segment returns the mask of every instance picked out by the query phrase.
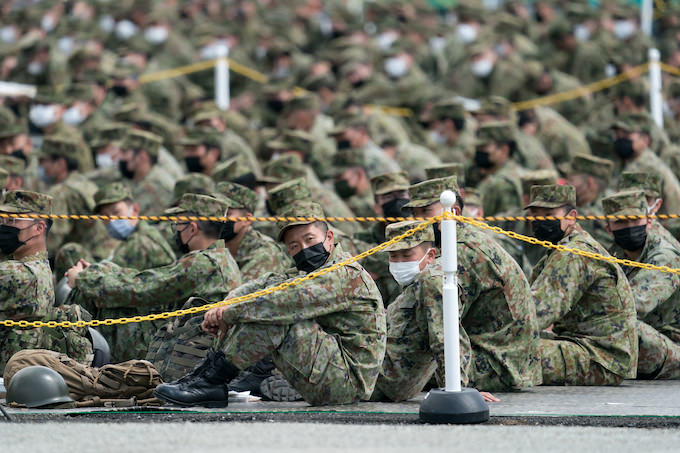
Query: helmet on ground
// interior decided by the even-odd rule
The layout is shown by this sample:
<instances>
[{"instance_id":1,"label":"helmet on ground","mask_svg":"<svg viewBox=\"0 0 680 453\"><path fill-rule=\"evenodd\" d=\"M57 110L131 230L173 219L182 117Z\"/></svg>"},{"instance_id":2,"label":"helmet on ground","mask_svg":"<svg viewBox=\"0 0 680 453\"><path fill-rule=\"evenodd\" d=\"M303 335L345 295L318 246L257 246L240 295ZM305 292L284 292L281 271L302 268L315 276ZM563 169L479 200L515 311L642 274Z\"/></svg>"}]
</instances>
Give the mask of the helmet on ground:
<instances>
[{"instance_id":1,"label":"helmet on ground","mask_svg":"<svg viewBox=\"0 0 680 453\"><path fill-rule=\"evenodd\" d=\"M49 368L42 366L29 366L18 371L11 379L7 388L6 401L9 403L15 403L24 405L30 408L36 408L51 405L67 403L71 403L75 401L70 397L67 385L63 377L55 371Z\"/></svg>"}]
</instances>

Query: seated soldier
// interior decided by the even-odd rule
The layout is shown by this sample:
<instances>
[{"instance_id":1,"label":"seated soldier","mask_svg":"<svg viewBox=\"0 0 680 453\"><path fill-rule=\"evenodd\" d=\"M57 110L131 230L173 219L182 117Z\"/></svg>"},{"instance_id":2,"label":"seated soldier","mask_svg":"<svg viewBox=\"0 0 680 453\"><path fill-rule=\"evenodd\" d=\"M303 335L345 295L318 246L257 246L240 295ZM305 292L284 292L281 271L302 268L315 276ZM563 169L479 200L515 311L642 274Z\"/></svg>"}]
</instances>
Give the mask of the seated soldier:
<instances>
[{"instance_id":1,"label":"seated soldier","mask_svg":"<svg viewBox=\"0 0 680 453\"><path fill-rule=\"evenodd\" d=\"M624 265L623 269L630 283L634 297L637 316L637 332L639 344L639 353L637 375L638 379L680 379L680 275ZM613 237L615 244L611 249L612 256L657 266L665 266L676 269L680 267L680 249L652 230L652 220L645 218L648 209L644 191L629 190L620 192L602 200L605 215L626 216L642 216L636 220L619 220L607 222L607 229Z\"/></svg>"},{"instance_id":2,"label":"seated soldier","mask_svg":"<svg viewBox=\"0 0 680 453\"><path fill-rule=\"evenodd\" d=\"M205 314L203 326L206 331L219 336L216 349L190 374L172 383L160 385L153 394L160 399L184 406L224 407L228 402L228 382L243 370L270 354L275 366L308 403L313 405L350 403L370 398L384 356L386 330L383 303L376 286L366 271L356 262L288 288L242 303L214 308ZM316 270L326 269L350 258L334 240L334 236L324 221L281 222L278 240L283 241L296 264L296 268L281 274L270 273L233 291L229 296L236 297L302 277ZM284 216L323 217L323 210L316 203L300 201L290 205Z\"/></svg>"},{"instance_id":3,"label":"seated soldier","mask_svg":"<svg viewBox=\"0 0 680 453\"><path fill-rule=\"evenodd\" d=\"M69 286L75 289L69 296L70 300L81 301L98 310L111 310L134 309L143 314L178 309L191 296L208 297L212 299L221 299L232 289L240 285L241 280L237 265L220 237L222 224L218 222L200 221L177 221L173 226L177 243L184 254L180 259L166 266L143 270L122 267L111 262L89 263L81 261L67 272ZM224 217L228 205L211 196L187 194L182 197L178 207L166 211L167 215ZM151 338L134 338L129 345L130 349L145 351ZM125 350L125 354L132 355L132 350ZM119 357L113 357L113 361L118 361Z\"/></svg>"},{"instance_id":4,"label":"seated soldier","mask_svg":"<svg viewBox=\"0 0 680 453\"><path fill-rule=\"evenodd\" d=\"M465 223L457 223L458 280L460 287L460 323L471 345L469 370L465 374L470 386L486 391L500 391L527 387L541 384L538 351L538 331L528 283L517 263L496 243L480 230ZM442 214L444 210L438 198L444 190L453 190L457 194L454 212L459 216L464 204L456 183L456 176L421 182L409 188L414 216L428 218ZM397 400L410 398L416 394L396 389L390 390L380 384L380 388L389 398ZM430 345L434 357L430 357L431 364L438 360L440 379L443 374L442 357L436 354L443 354L443 343L435 344ZM441 331L442 327L429 324L429 332ZM437 236L434 232L440 229L436 224L432 236ZM404 297L412 302L414 298ZM422 322L422 318L417 318L417 322Z\"/></svg>"},{"instance_id":5,"label":"seated soldier","mask_svg":"<svg viewBox=\"0 0 680 453\"><path fill-rule=\"evenodd\" d=\"M76 306L54 307L54 287L46 250L47 238L52 221L25 217L0 218L0 251L12 259L0 260L0 320L29 321L74 321L89 317ZM0 332L0 374L2 374L7 360L15 353L22 349L37 348L53 349L63 353L67 353L80 362L89 363L92 359L92 346L86 336L86 329L39 328L1 327ZM20 190L8 193L0 206L0 212L14 214L52 214L52 197L34 192Z\"/></svg>"},{"instance_id":6,"label":"seated soldier","mask_svg":"<svg viewBox=\"0 0 680 453\"><path fill-rule=\"evenodd\" d=\"M618 385L626 378L635 376L637 356L637 336L635 330L636 319L633 294L622 269L616 264L550 248L533 270L531 280L539 327L545 331L540 342L544 385ZM553 244L608 256L607 251L572 219L532 220L531 227L536 238ZM576 216L576 196L573 186L544 185L531 188L531 202L526 208L531 216Z\"/></svg>"}]
</instances>

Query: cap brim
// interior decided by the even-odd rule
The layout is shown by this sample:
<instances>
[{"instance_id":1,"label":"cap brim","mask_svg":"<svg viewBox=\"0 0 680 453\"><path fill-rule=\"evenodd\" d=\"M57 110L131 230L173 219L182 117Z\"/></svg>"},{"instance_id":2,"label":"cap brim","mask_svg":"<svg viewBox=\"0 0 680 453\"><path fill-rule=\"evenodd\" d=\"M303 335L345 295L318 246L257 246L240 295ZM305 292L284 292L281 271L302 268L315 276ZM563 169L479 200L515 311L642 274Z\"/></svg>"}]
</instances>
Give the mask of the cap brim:
<instances>
[{"instance_id":1,"label":"cap brim","mask_svg":"<svg viewBox=\"0 0 680 453\"><path fill-rule=\"evenodd\" d=\"M381 252L391 252L410 249L414 247L403 241L402 241L395 243L383 249Z\"/></svg>"},{"instance_id":2,"label":"cap brim","mask_svg":"<svg viewBox=\"0 0 680 453\"><path fill-rule=\"evenodd\" d=\"M567 203L548 202L544 201L535 201L524 207L525 211L526 209L535 208L543 208L554 209L566 206L569 204Z\"/></svg>"},{"instance_id":3,"label":"cap brim","mask_svg":"<svg viewBox=\"0 0 680 453\"><path fill-rule=\"evenodd\" d=\"M2 204L4 205L0 205L0 212L5 213L18 214L31 213L32 211L30 210L19 208L15 206Z\"/></svg>"},{"instance_id":4,"label":"cap brim","mask_svg":"<svg viewBox=\"0 0 680 453\"><path fill-rule=\"evenodd\" d=\"M164 213L166 215L176 215L178 214L188 212L183 209L177 206L173 207L171 207L165 210Z\"/></svg>"},{"instance_id":5,"label":"cap brim","mask_svg":"<svg viewBox=\"0 0 680 453\"><path fill-rule=\"evenodd\" d=\"M642 211L635 209L625 209L611 213L606 213L605 211L605 215L612 216L645 216L648 214L644 211Z\"/></svg>"},{"instance_id":6,"label":"cap brim","mask_svg":"<svg viewBox=\"0 0 680 453\"><path fill-rule=\"evenodd\" d=\"M293 227L303 225L308 225L315 222L316 221L297 221L295 222L291 222L284 225L286 226L281 226L279 232L277 236L277 241L279 242L283 242L283 237L286 231Z\"/></svg>"},{"instance_id":7,"label":"cap brim","mask_svg":"<svg viewBox=\"0 0 680 453\"><path fill-rule=\"evenodd\" d=\"M409 208L419 208L428 206L433 204L439 201L438 197L437 199L428 199L412 200L408 203L404 205L404 207Z\"/></svg>"}]
</instances>

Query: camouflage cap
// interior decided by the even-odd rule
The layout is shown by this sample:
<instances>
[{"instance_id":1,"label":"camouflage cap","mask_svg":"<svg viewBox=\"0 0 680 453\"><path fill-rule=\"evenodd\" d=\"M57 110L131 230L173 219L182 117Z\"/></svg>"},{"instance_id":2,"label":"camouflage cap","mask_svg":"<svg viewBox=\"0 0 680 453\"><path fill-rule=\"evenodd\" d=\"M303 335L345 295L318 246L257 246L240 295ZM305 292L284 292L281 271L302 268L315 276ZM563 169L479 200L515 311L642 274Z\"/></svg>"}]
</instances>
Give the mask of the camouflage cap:
<instances>
[{"instance_id":1,"label":"camouflage cap","mask_svg":"<svg viewBox=\"0 0 680 453\"><path fill-rule=\"evenodd\" d=\"M63 104L65 100L64 93L64 87L46 86L40 86L37 91L32 101L34 105L35 104L47 105L56 104Z\"/></svg>"},{"instance_id":2,"label":"camouflage cap","mask_svg":"<svg viewBox=\"0 0 680 453\"><path fill-rule=\"evenodd\" d=\"M120 122L107 122L93 130L93 137L88 144L91 148L95 148L107 145L111 143L119 143L125 140L127 133L130 128L128 124Z\"/></svg>"},{"instance_id":3,"label":"camouflage cap","mask_svg":"<svg viewBox=\"0 0 680 453\"><path fill-rule=\"evenodd\" d=\"M216 183L235 180L234 179L252 172L252 171L247 165L243 163L239 157L235 157L217 165L211 174L212 179Z\"/></svg>"},{"instance_id":4,"label":"camouflage cap","mask_svg":"<svg viewBox=\"0 0 680 453\"><path fill-rule=\"evenodd\" d=\"M557 183L558 175L556 171L548 169L542 169L540 170L528 171L520 177L522 188L524 194L530 194L531 188L532 186L553 185Z\"/></svg>"},{"instance_id":5,"label":"camouflage cap","mask_svg":"<svg viewBox=\"0 0 680 453\"><path fill-rule=\"evenodd\" d=\"M78 142L73 138L62 135L53 135L51 136L46 136L43 141L39 153L39 157L58 156L77 160L79 155Z\"/></svg>"},{"instance_id":6,"label":"camouflage cap","mask_svg":"<svg viewBox=\"0 0 680 453\"><path fill-rule=\"evenodd\" d=\"M4 199L0 205L0 212L21 214L23 213L52 214L52 209L53 197L43 194L26 190L17 190L6 193Z\"/></svg>"},{"instance_id":7,"label":"camouflage cap","mask_svg":"<svg viewBox=\"0 0 680 453\"><path fill-rule=\"evenodd\" d=\"M625 216L647 216L647 207L648 207L645 194L642 190L628 190L616 193L606 198L602 199L602 203L604 215Z\"/></svg>"},{"instance_id":8,"label":"camouflage cap","mask_svg":"<svg viewBox=\"0 0 680 453\"><path fill-rule=\"evenodd\" d=\"M484 145L492 142L495 143L506 143L515 140L514 133L515 131L513 125L510 121L491 121L493 122L488 122L481 125L477 132L477 140L475 141L475 145Z\"/></svg>"},{"instance_id":9,"label":"camouflage cap","mask_svg":"<svg viewBox=\"0 0 680 453\"><path fill-rule=\"evenodd\" d=\"M65 102L68 104L76 101L91 102L94 97L94 92L92 84L80 83L74 83L65 88L64 92L65 94Z\"/></svg>"},{"instance_id":10,"label":"camouflage cap","mask_svg":"<svg viewBox=\"0 0 680 453\"><path fill-rule=\"evenodd\" d=\"M268 162L264 167L264 176L263 181L268 182L282 182L294 178L306 176L306 169L299 155L290 153L288 153Z\"/></svg>"},{"instance_id":11,"label":"camouflage cap","mask_svg":"<svg viewBox=\"0 0 680 453\"><path fill-rule=\"evenodd\" d=\"M119 182L114 182L104 186L97 191L94 196L95 206L94 211L98 213L102 206L105 205L127 200L132 200L132 196L127 186Z\"/></svg>"},{"instance_id":12,"label":"camouflage cap","mask_svg":"<svg viewBox=\"0 0 680 453\"><path fill-rule=\"evenodd\" d=\"M255 213L259 199L259 198L256 192L242 185L231 182L221 182L216 185L216 196L219 198L224 199L230 208L245 209L251 213Z\"/></svg>"},{"instance_id":13,"label":"camouflage cap","mask_svg":"<svg viewBox=\"0 0 680 453\"><path fill-rule=\"evenodd\" d=\"M457 181L459 186L464 186L465 178L465 166L461 163L450 163L426 168L425 169L426 180L443 178L451 176L457 176Z\"/></svg>"},{"instance_id":14,"label":"camouflage cap","mask_svg":"<svg viewBox=\"0 0 680 453\"><path fill-rule=\"evenodd\" d=\"M3 124L0 128L0 139L8 138L23 134L28 132L26 126L19 124L8 123L10 124Z\"/></svg>"},{"instance_id":15,"label":"camouflage cap","mask_svg":"<svg viewBox=\"0 0 680 453\"><path fill-rule=\"evenodd\" d=\"M456 197L461 198L460 191L458 185L456 176L450 176L446 177L424 181L409 187L409 193L411 198L410 202L405 205L405 207L416 208L428 206L440 201L441 194L446 190L454 191Z\"/></svg>"},{"instance_id":16,"label":"camouflage cap","mask_svg":"<svg viewBox=\"0 0 680 453\"><path fill-rule=\"evenodd\" d=\"M498 96L492 96L480 99L480 108L474 113L482 115L483 114L510 118L513 113L513 107L508 99Z\"/></svg>"},{"instance_id":17,"label":"camouflage cap","mask_svg":"<svg viewBox=\"0 0 680 453\"><path fill-rule=\"evenodd\" d=\"M286 112L290 112L298 110L318 110L320 107L320 102L317 96L311 93L309 94L305 94L300 96L296 96L290 99L285 105Z\"/></svg>"},{"instance_id":18,"label":"camouflage cap","mask_svg":"<svg viewBox=\"0 0 680 453\"><path fill-rule=\"evenodd\" d=\"M333 169L335 170L335 174L340 174L349 168L361 167L365 167L365 163L364 150L357 148L345 148L337 151L333 158Z\"/></svg>"},{"instance_id":19,"label":"camouflage cap","mask_svg":"<svg viewBox=\"0 0 680 453\"><path fill-rule=\"evenodd\" d=\"M292 180L287 181L275 187L268 191L268 199L270 208L276 213L283 211L285 207L296 201L306 200L311 201L312 197L310 190L304 178L296 178Z\"/></svg>"},{"instance_id":20,"label":"camouflage cap","mask_svg":"<svg viewBox=\"0 0 680 453\"><path fill-rule=\"evenodd\" d=\"M383 252L390 252L414 248L424 242L433 242L435 241L433 228L428 227L417 231L408 237L383 249ZM423 222L417 221L403 221L387 225L385 233L386 241L388 241L397 237L416 227Z\"/></svg>"},{"instance_id":21,"label":"camouflage cap","mask_svg":"<svg viewBox=\"0 0 680 453\"><path fill-rule=\"evenodd\" d=\"M199 216L214 217L224 217L229 206L225 201L210 195L187 193L182 196L177 206L169 208L164 213L168 215L175 215L185 213L194 213Z\"/></svg>"},{"instance_id":22,"label":"camouflage cap","mask_svg":"<svg viewBox=\"0 0 680 453\"><path fill-rule=\"evenodd\" d=\"M457 100L446 100L434 104L432 108L431 117L434 119L445 118L456 119L460 119L465 118L465 110L462 103Z\"/></svg>"},{"instance_id":23,"label":"camouflage cap","mask_svg":"<svg viewBox=\"0 0 680 453\"><path fill-rule=\"evenodd\" d=\"M24 160L20 158L8 155L0 155L0 169L4 169L8 174L16 176L21 176L25 174L26 164Z\"/></svg>"},{"instance_id":24,"label":"camouflage cap","mask_svg":"<svg viewBox=\"0 0 680 453\"><path fill-rule=\"evenodd\" d=\"M607 180L611 177L614 165L611 160L597 157L592 155L584 154L577 154L572 158L570 174L584 174L605 180Z\"/></svg>"},{"instance_id":25,"label":"camouflage cap","mask_svg":"<svg viewBox=\"0 0 680 453\"><path fill-rule=\"evenodd\" d=\"M381 195L396 191L407 190L409 189L409 184L408 174L403 171L399 172L394 172L373 176L370 180L372 192L376 195Z\"/></svg>"},{"instance_id":26,"label":"camouflage cap","mask_svg":"<svg viewBox=\"0 0 680 453\"><path fill-rule=\"evenodd\" d=\"M198 194L202 194L206 195L215 192L215 183L210 177L201 173L190 173L176 181L173 190L173 205L177 205L184 194L189 193Z\"/></svg>"},{"instance_id":27,"label":"camouflage cap","mask_svg":"<svg viewBox=\"0 0 680 453\"><path fill-rule=\"evenodd\" d=\"M283 217L308 217L321 218L325 217L323 210L320 205L310 200L298 200L288 205L279 213L276 215ZM278 242L282 242L286 231L293 227L301 225L307 225L316 221L314 220L297 220L295 221L278 221L277 224L279 231L277 238Z\"/></svg>"},{"instance_id":28,"label":"camouflage cap","mask_svg":"<svg viewBox=\"0 0 680 453\"><path fill-rule=\"evenodd\" d=\"M211 132L198 129L191 131L184 137L179 140L179 146L194 146L203 145L209 148L217 148L221 152L224 145L221 134L217 132Z\"/></svg>"},{"instance_id":29,"label":"camouflage cap","mask_svg":"<svg viewBox=\"0 0 680 453\"><path fill-rule=\"evenodd\" d=\"M285 149L299 151L305 153L310 153L314 142L315 138L312 134L299 130L286 130L283 134L282 140L285 145Z\"/></svg>"},{"instance_id":30,"label":"camouflage cap","mask_svg":"<svg viewBox=\"0 0 680 453\"><path fill-rule=\"evenodd\" d=\"M622 115L618 120L614 122L613 127L615 129L621 129L630 132L642 132L649 135L651 131L651 123L650 119L647 115L638 113L629 113L631 114Z\"/></svg>"},{"instance_id":31,"label":"camouflage cap","mask_svg":"<svg viewBox=\"0 0 680 453\"><path fill-rule=\"evenodd\" d=\"M623 172L621 175L618 186L618 190L621 191L633 189L642 190L644 191L646 196L652 198L658 198L662 196L663 192L663 181L660 174L648 172Z\"/></svg>"},{"instance_id":32,"label":"camouflage cap","mask_svg":"<svg viewBox=\"0 0 680 453\"><path fill-rule=\"evenodd\" d=\"M525 209L534 208L548 208L552 209L567 206L576 206L576 196L574 187L569 185L535 185L531 187L531 203L523 208Z\"/></svg>"},{"instance_id":33,"label":"camouflage cap","mask_svg":"<svg viewBox=\"0 0 680 453\"><path fill-rule=\"evenodd\" d=\"M121 146L125 150L136 150L134 151L143 150L152 156L157 156L163 139L159 136L150 132L133 129L129 130Z\"/></svg>"},{"instance_id":34,"label":"camouflage cap","mask_svg":"<svg viewBox=\"0 0 680 453\"><path fill-rule=\"evenodd\" d=\"M470 188L465 190L465 196L463 197L465 206L483 206L481 193L475 189Z\"/></svg>"}]
</instances>

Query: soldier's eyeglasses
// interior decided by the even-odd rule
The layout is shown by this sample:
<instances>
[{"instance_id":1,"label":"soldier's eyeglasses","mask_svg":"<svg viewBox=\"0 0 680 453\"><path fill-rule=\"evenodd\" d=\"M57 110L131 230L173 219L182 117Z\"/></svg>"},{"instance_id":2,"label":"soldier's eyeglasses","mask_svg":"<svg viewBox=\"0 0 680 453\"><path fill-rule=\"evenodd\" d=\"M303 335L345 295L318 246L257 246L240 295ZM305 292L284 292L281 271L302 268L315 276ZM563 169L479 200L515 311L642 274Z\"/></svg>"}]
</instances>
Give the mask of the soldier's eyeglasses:
<instances>
[{"instance_id":1,"label":"soldier's eyeglasses","mask_svg":"<svg viewBox=\"0 0 680 453\"><path fill-rule=\"evenodd\" d=\"M0 225L6 225L14 227L17 223L19 221L34 221L37 219L29 218L22 218L18 217L16 218L0 218Z\"/></svg>"},{"instance_id":2,"label":"soldier's eyeglasses","mask_svg":"<svg viewBox=\"0 0 680 453\"><path fill-rule=\"evenodd\" d=\"M175 233L179 232L178 227L180 226L187 225L190 223L188 222L180 222L176 223L172 223L170 224L172 232ZM184 227L183 229L180 231L184 231Z\"/></svg>"}]
</instances>

